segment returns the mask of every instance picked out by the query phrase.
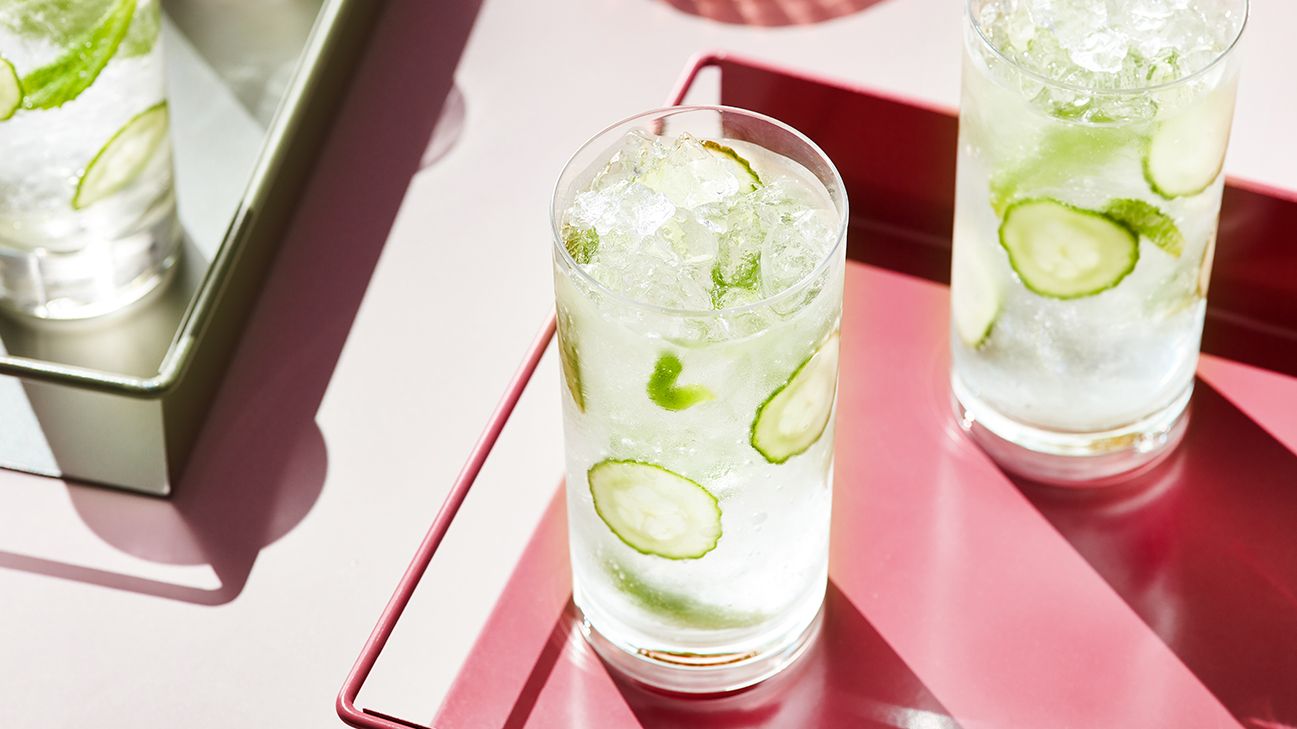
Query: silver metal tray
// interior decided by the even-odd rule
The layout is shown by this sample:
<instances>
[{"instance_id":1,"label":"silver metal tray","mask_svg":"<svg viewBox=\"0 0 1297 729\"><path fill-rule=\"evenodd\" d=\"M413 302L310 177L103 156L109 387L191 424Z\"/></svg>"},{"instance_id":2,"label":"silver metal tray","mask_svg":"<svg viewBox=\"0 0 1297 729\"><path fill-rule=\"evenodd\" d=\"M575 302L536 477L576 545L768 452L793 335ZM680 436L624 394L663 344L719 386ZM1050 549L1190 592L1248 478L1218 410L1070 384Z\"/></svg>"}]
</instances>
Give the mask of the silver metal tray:
<instances>
[{"instance_id":1,"label":"silver metal tray","mask_svg":"<svg viewBox=\"0 0 1297 729\"><path fill-rule=\"evenodd\" d=\"M184 253L173 282L148 300L111 317L78 322L37 322L0 315L0 467L166 496L179 477L295 203L380 3L372 0L177 0L163 3L167 17L164 31L180 219L185 229Z\"/></svg>"}]
</instances>

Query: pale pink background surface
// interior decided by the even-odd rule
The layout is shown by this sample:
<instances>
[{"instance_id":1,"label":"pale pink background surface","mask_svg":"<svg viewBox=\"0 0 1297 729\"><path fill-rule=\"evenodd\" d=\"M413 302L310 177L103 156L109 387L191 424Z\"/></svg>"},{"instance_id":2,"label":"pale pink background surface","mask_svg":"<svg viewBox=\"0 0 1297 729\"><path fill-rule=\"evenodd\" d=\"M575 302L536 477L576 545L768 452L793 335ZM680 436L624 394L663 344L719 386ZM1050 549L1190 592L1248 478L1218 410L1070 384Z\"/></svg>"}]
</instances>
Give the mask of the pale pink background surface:
<instances>
[{"instance_id":1,"label":"pale pink background surface","mask_svg":"<svg viewBox=\"0 0 1297 729\"><path fill-rule=\"evenodd\" d=\"M550 298L546 205L552 181L569 153L604 124L662 101L690 54L718 47L950 107L957 103L960 15L958 0L884 0L855 13L813 25L767 28L718 23L652 0L494 0L434 3L392 0L321 160L186 480L170 503L0 471L0 727L334 726L333 696L500 392L545 315ZM561 468L557 385L529 390L428 577L455 597L438 605L417 596L411 610L422 618L403 622L366 688L364 703L430 719L547 502ZM1290 72L1297 6L1282 0L1256 0L1228 171L1242 177L1297 189L1297 101ZM1209 360L1202 374L1228 394L1227 380L1273 376ZM1263 423L1292 415L1261 399L1236 404ZM888 605L880 594L870 616L887 632ZM938 698L958 703L958 688L930 682ZM552 358L536 376L557 383Z\"/></svg>"}]
</instances>

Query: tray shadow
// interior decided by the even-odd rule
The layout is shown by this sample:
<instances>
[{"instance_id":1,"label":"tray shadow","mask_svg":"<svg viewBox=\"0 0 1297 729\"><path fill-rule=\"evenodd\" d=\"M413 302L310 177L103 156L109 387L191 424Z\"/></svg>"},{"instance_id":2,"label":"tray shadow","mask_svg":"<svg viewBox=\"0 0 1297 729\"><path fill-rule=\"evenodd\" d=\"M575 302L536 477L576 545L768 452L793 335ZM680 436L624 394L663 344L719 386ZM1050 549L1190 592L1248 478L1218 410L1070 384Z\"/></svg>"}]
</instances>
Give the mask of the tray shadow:
<instances>
[{"instance_id":1,"label":"tray shadow","mask_svg":"<svg viewBox=\"0 0 1297 729\"><path fill-rule=\"evenodd\" d=\"M1239 720L1250 726L1297 726L1297 542L1291 537L1297 520L1297 457L1209 384L1197 381L1188 430L1180 447L1155 471L1096 493L1073 492L1009 477L1052 524Z\"/></svg>"},{"instance_id":2,"label":"tray shadow","mask_svg":"<svg viewBox=\"0 0 1297 729\"><path fill-rule=\"evenodd\" d=\"M501 729L519 729L527 725L540 698L561 661L608 673L622 700L642 726L663 729L710 727L729 729L754 729L758 727L909 727L928 729L950 729L959 725L842 592L831 582L826 593L824 626L808 652L787 671L752 688L720 696L694 697L661 693L639 685L604 667L578 634L576 608L570 601L560 616ZM568 700L575 704L588 700L586 691L573 690L565 694L559 690L545 700ZM583 716L582 709L574 705L564 716Z\"/></svg>"},{"instance_id":3,"label":"tray shadow","mask_svg":"<svg viewBox=\"0 0 1297 729\"><path fill-rule=\"evenodd\" d=\"M209 564L221 582L217 589L201 589L10 552L0 552L0 566L157 597L209 605L228 603L240 595L260 550L291 531L306 516L322 492L327 471L327 449L315 416L410 181L416 174L452 88L454 70L481 3L426 3L419 0L390 2L378 19L295 213L190 460L171 500L156 500L67 482L70 499L79 518L98 536L117 549L150 562L173 565ZM420 69L420 93L410 93L409 69Z\"/></svg>"}]
</instances>

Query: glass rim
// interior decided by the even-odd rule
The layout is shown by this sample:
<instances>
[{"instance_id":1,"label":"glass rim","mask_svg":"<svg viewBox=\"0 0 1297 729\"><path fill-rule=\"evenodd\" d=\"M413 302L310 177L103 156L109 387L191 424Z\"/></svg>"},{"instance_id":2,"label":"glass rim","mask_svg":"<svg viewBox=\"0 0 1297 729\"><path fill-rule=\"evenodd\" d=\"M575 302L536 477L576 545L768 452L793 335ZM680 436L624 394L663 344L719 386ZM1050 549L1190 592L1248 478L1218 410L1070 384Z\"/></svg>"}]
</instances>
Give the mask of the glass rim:
<instances>
[{"instance_id":1,"label":"glass rim","mask_svg":"<svg viewBox=\"0 0 1297 729\"><path fill-rule=\"evenodd\" d=\"M770 116L738 107L702 104L665 106L643 111L610 124L583 142L563 166L553 189L550 205L551 241L558 256L576 276L601 295L607 296L624 305L656 312L662 315L684 318L709 318L741 314L768 307L805 289L828 269L845 243L849 221L849 203L844 182L839 171L828 156L815 142L795 128ZM666 117L692 112L712 112L736 114L767 123L791 135L804 144L823 161L831 172L834 185L841 191L841 202L835 239L833 244L814 268L798 281L783 290L742 306L717 309L690 309L665 306L637 299L613 290L584 270L561 243L561 212L557 207L564 179L579 157L610 132L648 117Z\"/></svg>"},{"instance_id":2,"label":"glass rim","mask_svg":"<svg viewBox=\"0 0 1297 729\"><path fill-rule=\"evenodd\" d=\"M1188 75L1172 80L1146 86L1109 89L1098 89L1051 78L1044 74L1025 67L999 49L986 35L981 25L973 16L973 4L984 0L965 0L964 5L966 22L973 28L979 42L1000 60L1010 65L1019 73L1048 86L1095 95L1122 96L1161 91L1188 83L1206 74L1221 64L1238 47L1250 18L1250 0L1241 0L1243 8L1243 17L1234 36L1227 46L1209 63Z\"/></svg>"}]
</instances>

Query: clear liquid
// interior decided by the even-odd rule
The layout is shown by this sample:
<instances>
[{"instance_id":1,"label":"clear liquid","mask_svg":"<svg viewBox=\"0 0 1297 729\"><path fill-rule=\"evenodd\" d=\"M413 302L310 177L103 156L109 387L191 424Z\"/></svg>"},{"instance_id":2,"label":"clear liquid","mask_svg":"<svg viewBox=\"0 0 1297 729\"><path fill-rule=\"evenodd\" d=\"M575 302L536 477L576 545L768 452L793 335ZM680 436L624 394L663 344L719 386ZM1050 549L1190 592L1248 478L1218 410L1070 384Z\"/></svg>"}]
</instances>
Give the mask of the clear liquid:
<instances>
[{"instance_id":1,"label":"clear liquid","mask_svg":"<svg viewBox=\"0 0 1297 729\"><path fill-rule=\"evenodd\" d=\"M563 332L579 353L584 411L564 385L568 510L576 603L602 636L631 653L644 650L681 654L758 654L800 633L818 613L826 585L833 448L833 423L809 450L779 465L769 463L749 442L755 412L837 328L841 312L843 266L840 246L835 261L813 286L814 294L799 302L697 317L660 314L625 303L594 289L562 260L556 261L556 293ZM593 465L610 457L652 462L704 485L720 502L723 535L716 548L699 559L671 560L638 552L621 541L595 512L586 474ZM650 399L645 386L661 353L674 352L684 364L680 382L706 385L716 398L681 411L664 410ZM785 158L734 142L768 181L782 174L809 178L809 173ZM820 185L824 206L832 213L832 203Z\"/></svg>"},{"instance_id":2,"label":"clear liquid","mask_svg":"<svg viewBox=\"0 0 1297 729\"><path fill-rule=\"evenodd\" d=\"M19 109L11 118L0 123L0 303L27 313L49 318L76 318L106 313L140 297L164 278L178 251L179 227L176 218L169 142L150 158L141 172L121 190L78 211L73 205L79 179L99 151L130 119L164 100L162 47L159 38L144 52L129 53L124 42L90 87L64 105L50 109ZM19 30L43 19L35 10L19 5L0 12L0 52L22 77L58 58L66 50L54 39ZM133 23L156 20L160 11L155 0L140 0Z\"/></svg>"},{"instance_id":3,"label":"clear liquid","mask_svg":"<svg viewBox=\"0 0 1297 729\"><path fill-rule=\"evenodd\" d=\"M961 390L998 415L1026 426L1065 433L1094 433L1119 429L1170 406L1190 388L1197 360L1211 256L1224 180L1221 175L1202 193L1168 200L1156 194L1145 177L1144 157L1149 139L1164 121L1180 114L1201 113L1203 105L1233 104L1235 76L1229 68L1160 92L1078 101L1076 114L1060 111L1059 98L1037 82L1013 75L1007 65L981 48L970 32L964 66L958 161L952 311L991 294L1000 297L999 311L984 342L970 343L956 330L951 333L954 375ZM1184 237L1183 251L1176 257L1142 238L1135 270L1115 287L1098 294L1070 300L1053 299L1030 292L1013 269L999 241L1000 217L993 202L1011 186L1014 199L1044 198L1099 211L1115 198L1143 200L1172 218Z\"/></svg>"}]
</instances>

